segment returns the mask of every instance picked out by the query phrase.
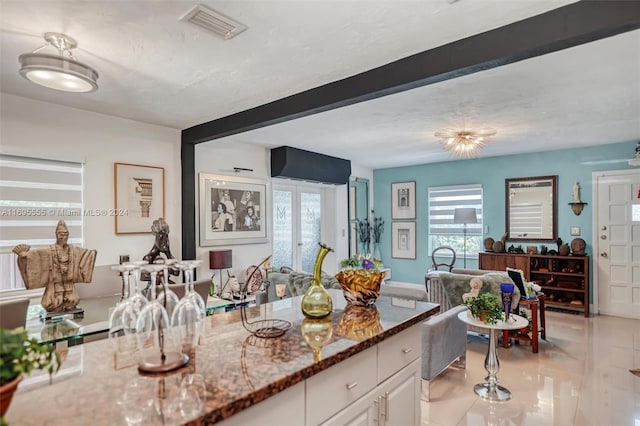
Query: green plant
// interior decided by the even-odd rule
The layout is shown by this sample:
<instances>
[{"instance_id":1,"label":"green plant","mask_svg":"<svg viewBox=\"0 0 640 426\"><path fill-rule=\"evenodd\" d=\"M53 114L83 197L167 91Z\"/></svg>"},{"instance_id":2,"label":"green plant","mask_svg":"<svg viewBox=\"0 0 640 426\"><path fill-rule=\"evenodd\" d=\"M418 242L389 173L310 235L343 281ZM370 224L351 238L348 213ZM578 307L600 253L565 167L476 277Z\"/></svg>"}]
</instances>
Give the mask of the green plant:
<instances>
[{"instance_id":1,"label":"green plant","mask_svg":"<svg viewBox=\"0 0 640 426\"><path fill-rule=\"evenodd\" d=\"M486 324L496 324L498 320L503 320L503 316L501 300L499 296L490 292L480 294L479 296L468 298L464 303L470 310L473 317L480 319L483 315L483 322Z\"/></svg>"},{"instance_id":2,"label":"green plant","mask_svg":"<svg viewBox=\"0 0 640 426\"><path fill-rule=\"evenodd\" d=\"M25 329L21 327L11 330L0 328L0 385L4 385L17 377L21 374L29 374L36 369L48 370L50 376L59 369L60 365L59 355L54 348L48 345L42 345L34 338L29 338Z\"/></svg>"}]
</instances>

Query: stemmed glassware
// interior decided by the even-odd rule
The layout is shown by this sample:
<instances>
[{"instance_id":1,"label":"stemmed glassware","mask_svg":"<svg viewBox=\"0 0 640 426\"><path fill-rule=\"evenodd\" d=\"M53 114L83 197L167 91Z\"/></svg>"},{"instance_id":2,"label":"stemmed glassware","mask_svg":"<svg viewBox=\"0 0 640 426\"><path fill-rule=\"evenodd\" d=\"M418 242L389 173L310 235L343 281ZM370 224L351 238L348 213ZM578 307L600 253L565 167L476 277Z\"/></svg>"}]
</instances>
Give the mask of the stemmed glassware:
<instances>
[{"instance_id":1,"label":"stemmed glassware","mask_svg":"<svg viewBox=\"0 0 640 426\"><path fill-rule=\"evenodd\" d=\"M194 350L199 338L202 333L204 326L204 319L206 312L206 307L201 297L194 290L192 276L193 269L199 265L202 261L196 260L191 261L183 261L176 264L178 268L184 271L185 275L185 294L178 304L172 315L171 322L177 335L177 337L182 347L183 352L190 353Z\"/></svg>"},{"instance_id":2,"label":"stemmed glassware","mask_svg":"<svg viewBox=\"0 0 640 426\"><path fill-rule=\"evenodd\" d=\"M156 298L156 288L155 284L157 275L165 265L153 264L142 265L143 270L150 273L151 281L151 302L141 310L137 323L137 335L138 347L142 358L138 368L141 372L155 373L171 371L188 363L189 357L177 350L166 309Z\"/></svg>"},{"instance_id":3,"label":"stemmed glassware","mask_svg":"<svg viewBox=\"0 0 640 426\"><path fill-rule=\"evenodd\" d=\"M170 319L175 309L179 302L178 296L168 287L169 277L169 268L173 265L177 263L177 259L167 259L165 256L164 260L162 272L163 272L163 290L157 297L158 300L167 311L169 317Z\"/></svg>"},{"instance_id":4,"label":"stemmed glassware","mask_svg":"<svg viewBox=\"0 0 640 426\"><path fill-rule=\"evenodd\" d=\"M132 302L130 295L129 273L137 267L132 264L119 264L111 267L111 269L117 271L121 274L123 282L123 293L120 300L111 313L109 319L109 330L108 335L112 342L116 351L121 352L125 352L130 349L135 351L135 344L130 347L124 337L121 337L124 332L123 315L127 308Z\"/></svg>"},{"instance_id":5,"label":"stemmed glassware","mask_svg":"<svg viewBox=\"0 0 640 426\"><path fill-rule=\"evenodd\" d=\"M144 261L126 262L122 266L130 268L129 285L130 289L129 296L122 312L122 323L127 347L137 347L136 337L137 325L137 321L141 311L149 302L142 294L139 284L141 273L141 266L148 263Z\"/></svg>"}]
</instances>

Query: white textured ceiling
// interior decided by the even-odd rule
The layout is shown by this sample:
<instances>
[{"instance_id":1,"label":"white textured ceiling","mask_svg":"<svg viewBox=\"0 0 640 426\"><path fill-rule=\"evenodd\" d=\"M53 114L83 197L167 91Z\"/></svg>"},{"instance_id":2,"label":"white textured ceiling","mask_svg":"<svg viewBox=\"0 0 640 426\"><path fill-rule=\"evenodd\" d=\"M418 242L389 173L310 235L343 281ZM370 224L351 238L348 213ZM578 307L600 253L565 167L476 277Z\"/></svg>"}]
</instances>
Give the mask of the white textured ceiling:
<instances>
[{"instance_id":1,"label":"white textured ceiling","mask_svg":"<svg viewBox=\"0 0 640 426\"><path fill-rule=\"evenodd\" d=\"M574 1L437 0L353 1L209 1L201 2L248 26L248 30L227 42L177 19L196 3L192 1L0 1L0 90L8 93L155 124L182 129L254 107L329 82L338 80L422 51L560 7ZM448 160L432 136L434 131L452 124L479 123L499 130L485 156L555 148L640 139L640 31L629 33L522 62L227 138L271 147L288 145L349 159L372 168ZM43 45L41 34L48 31L63 32L79 40L76 57L100 71L99 91L88 94L66 94L36 86L19 77L17 56Z\"/></svg>"}]
</instances>

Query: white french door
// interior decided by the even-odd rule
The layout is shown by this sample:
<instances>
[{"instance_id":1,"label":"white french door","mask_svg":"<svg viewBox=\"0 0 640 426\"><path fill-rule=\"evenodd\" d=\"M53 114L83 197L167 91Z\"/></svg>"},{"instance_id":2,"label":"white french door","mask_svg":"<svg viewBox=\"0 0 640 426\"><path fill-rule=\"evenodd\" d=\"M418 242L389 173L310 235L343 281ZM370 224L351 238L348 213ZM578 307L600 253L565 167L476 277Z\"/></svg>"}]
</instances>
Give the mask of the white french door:
<instances>
[{"instance_id":1,"label":"white french door","mask_svg":"<svg viewBox=\"0 0 640 426\"><path fill-rule=\"evenodd\" d=\"M594 265L596 280L597 309L602 314L640 319L640 170L625 170L623 171L601 172L594 173L594 200L597 207L597 215L594 222Z\"/></svg>"},{"instance_id":2,"label":"white french door","mask_svg":"<svg viewBox=\"0 0 640 426\"><path fill-rule=\"evenodd\" d=\"M323 193L322 189L309 186L278 184L273 184L273 254L272 263L274 267L288 266L294 269L313 273L313 268L318 249L318 244L322 239L322 229Z\"/></svg>"}]
</instances>

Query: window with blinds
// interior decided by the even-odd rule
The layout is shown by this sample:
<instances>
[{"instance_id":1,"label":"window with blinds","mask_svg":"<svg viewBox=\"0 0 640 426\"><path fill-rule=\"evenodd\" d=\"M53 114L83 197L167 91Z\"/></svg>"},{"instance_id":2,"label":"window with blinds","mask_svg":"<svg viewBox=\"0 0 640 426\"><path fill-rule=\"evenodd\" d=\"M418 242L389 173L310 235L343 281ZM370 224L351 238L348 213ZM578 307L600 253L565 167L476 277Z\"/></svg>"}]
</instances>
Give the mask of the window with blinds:
<instances>
[{"instance_id":1,"label":"window with blinds","mask_svg":"<svg viewBox=\"0 0 640 426\"><path fill-rule=\"evenodd\" d=\"M60 219L64 220L69 230L69 244L83 245L83 164L5 155L0 155L0 290L12 290L25 289L16 264L16 255L11 252L12 248L19 244L27 244L33 247L40 247L55 243L55 228Z\"/></svg>"},{"instance_id":2,"label":"window with blinds","mask_svg":"<svg viewBox=\"0 0 640 426\"><path fill-rule=\"evenodd\" d=\"M463 225L454 223L454 209L459 208L476 208L477 223L467 224L467 234L466 249L467 257L475 257L482 246L483 214L483 196L481 184L441 187L432 187L428 189L429 229L429 253L438 246L447 245L453 247L456 253L463 253L464 243Z\"/></svg>"}]
</instances>

